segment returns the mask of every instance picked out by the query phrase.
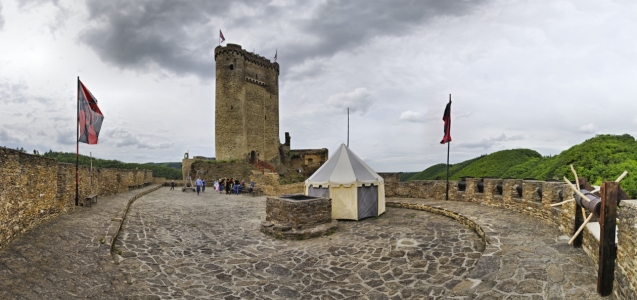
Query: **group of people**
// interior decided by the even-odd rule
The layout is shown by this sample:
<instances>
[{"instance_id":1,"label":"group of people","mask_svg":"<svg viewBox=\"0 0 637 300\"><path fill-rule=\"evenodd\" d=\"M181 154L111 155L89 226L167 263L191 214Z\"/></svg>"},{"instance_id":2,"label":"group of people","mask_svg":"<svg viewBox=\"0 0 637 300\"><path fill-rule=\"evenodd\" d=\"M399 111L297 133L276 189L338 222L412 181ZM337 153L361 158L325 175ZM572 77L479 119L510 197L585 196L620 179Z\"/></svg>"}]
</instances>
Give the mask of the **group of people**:
<instances>
[{"instance_id":1,"label":"group of people","mask_svg":"<svg viewBox=\"0 0 637 300\"><path fill-rule=\"evenodd\" d=\"M239 194L245 187L245 181L232 178L222 178L214 181L213 185L216 191L219 191L220 195L225 190L226 194ZM206 180L198 176L195 182L197 195L201 192L205 192ZM251 179L248 192L252 193L255 186L255 184ZM174 179L171 183L171 190L174 190L175 184Z\"/></svg>"},{"instance_id":2,"label":"group of people","mask_svg":"<svg viewBox=\"0 0 637 300\"><path fill-rule=\"evenodd\" d=\"M246 186L244 180L239 181L238 179L232 178L224 178L214 181L215 190L221 193L225 190L226 194L234 194L238 195ZM253 192L252 191L254 187L254 183L251 179L249 188L249 192Z\"/></svg>"}]
</instances>

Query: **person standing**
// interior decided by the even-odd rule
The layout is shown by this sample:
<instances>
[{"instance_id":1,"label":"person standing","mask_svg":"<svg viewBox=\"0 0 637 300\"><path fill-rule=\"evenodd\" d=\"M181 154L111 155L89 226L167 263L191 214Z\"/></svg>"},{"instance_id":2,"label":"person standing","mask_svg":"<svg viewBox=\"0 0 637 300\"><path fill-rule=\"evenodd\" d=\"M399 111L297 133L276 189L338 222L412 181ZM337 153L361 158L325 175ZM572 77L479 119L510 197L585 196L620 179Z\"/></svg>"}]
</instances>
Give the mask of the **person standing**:
<instances>
[{"instance_id":1,"label":"person standing","mask_svg":"<svg viewBox=\"0 0 637 300\"><path fill-rule=\"evenodd\" d=\"M228 179L230 180L227 180L225 188L226 192L226 194L230 194L231 189L233 184L232 178Z\"/></svg>"},{"instance_id":2,"label":"person standing","mask_svg":"<svg viewBox=\"0 0 637 300\"><path fill-rule=\"evenodd\" d=\"M175 184L174 180L172 180L171 185L171 186L170 190L174 190Z\"/></svg>"},{"instance_id":3,"label":"person standing","mask_svg":"<svg viewBox=\"0 0 637 300\"><path fill-rule=\"evenodd\" d=\"M201 190L201 186L202 188L203 183L200 177L198 177L196 181L196 191L198 196L200 192Z\"/></svg>"},{"instance_id":4,"label":"person standing","mask_svg":"<svg viewBox=\"0 0 637 300\"><path fill-rule=\"evenodd\" d=\"M204 178L202 181L202 193L205 192L206 185L206 181Z\"/></svg>"}]
</instances>

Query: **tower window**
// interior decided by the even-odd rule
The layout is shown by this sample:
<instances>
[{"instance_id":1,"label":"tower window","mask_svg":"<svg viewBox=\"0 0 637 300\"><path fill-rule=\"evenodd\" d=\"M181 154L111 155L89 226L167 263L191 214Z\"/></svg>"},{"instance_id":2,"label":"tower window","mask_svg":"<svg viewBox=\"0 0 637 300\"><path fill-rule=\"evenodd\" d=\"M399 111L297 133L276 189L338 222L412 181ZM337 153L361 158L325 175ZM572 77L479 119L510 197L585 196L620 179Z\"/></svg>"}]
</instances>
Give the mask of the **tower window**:
<instances>
[{"instance_id":1,"label":"tower window","mask_svg":"<svg viewBox=\"0 0 637 300\"><path fill-rule=\"evenodd\" d=\"M230 70L233 70L234 68L233 64L230 64L229 67Z\"/></svg>"},{"instance_id":2,"label":"tower window","mask_svg":"<svg viewBox=\"0 0 637 300\"><path fill-rule=\"evenodd\" d=\"M232 111L233 107L231 104L231 109Z\"/></svg>"},{"instance_id":3,"label":"tower window","mask_svg":"<svg viewBox=\"0 0 637 300\"><path fill-rule=\"evenodd\" d=\"M258 79L258 74L255 74L255 79Z\"/></svg>"}]
</instances>

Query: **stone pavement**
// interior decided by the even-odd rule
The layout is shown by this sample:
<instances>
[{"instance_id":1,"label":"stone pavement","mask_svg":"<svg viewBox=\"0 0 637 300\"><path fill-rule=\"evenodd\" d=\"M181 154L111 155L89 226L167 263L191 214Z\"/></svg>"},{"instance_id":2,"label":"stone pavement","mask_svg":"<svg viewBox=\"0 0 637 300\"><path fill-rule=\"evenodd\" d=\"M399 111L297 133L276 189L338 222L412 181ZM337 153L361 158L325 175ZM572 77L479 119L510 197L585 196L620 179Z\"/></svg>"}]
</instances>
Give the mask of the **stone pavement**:
<instances>
[{"instance_id":1,"label":"stone pavement","mask_svg":"<svg viewBox=\"0 0 637 300\"><path fill-rule=\"evenodd\" d=\"M471 229L452 219L423 211L389 207L384 215L359 222L339 222L339 230L333 235L312 240L286 241L273 239L259 232L258 227L265 217L265 197L219 195L210 190L201 196L163 188L133 203L115 245L115 258L120 264L114 264L108 250L109 239L121 224L121 216L131 196L148 189L100 198L99 204L51 220L24 234L0 251L0 299L338 299L599 299L595 292L596 272L590 259L579 249L574 249L566 244L568 238L555 228L530 217L509 211L462 202L451 202L416 199L387 199L391 201L438 207L461 214L481 227L489 244L485 244Z\"/></svg>"},{"instance_id":2,"label":"stone pavement","mask_svg":"<svg viewBox=\"0 0 637 300\"><path fill-rule=\"evenodd\" d=\"M37 227L21 235L0 251L0 299L73 299L77 298L90 299L118 299L123 298L111 282L121 277L111 260L109 241L121 223L121 219L130 198L157 188L153 186L116 195L98 198L98 203L88 208L80 208L71 213L63 215L44 222Z\"/></svg>"},{"instance_id":3,"label":"stone pavement","mask_svg":"<svg viewBox=\"0 0 637 300\"><path fill-rule=\"evenodd\" d=\"M164 188L147 197L140 198L132 206L115 246L122 257L119 267L125 275L133 299L424 299L440 299L472 270L484 249L484 243L472 230L446 217L411 210L390 208L380 218L369 218L359 222L349 221L339 222L339 228L333 235L309 240L278 240L259 232L260 223L265 219L265 197L222 195L210 190L199 196L191 192L171 191Z\"/></svg>"},{"instance_id":4,"label":"stone pavement","mask_svg":"<svg viewBox=\"0 0 637 300\"><path fill-rule=\"evenodd\" d=\"M478 262L475 269L470 272L465 280L456 286L446 295L450 298L475 299L605 299L596 293L597 270L594 264L582 249L576 249L567 244L570 238L554 227L529 216L506 210L464 202L417 199L389 198L388 202L407 204L418 204L434 208L440 208L462 215L481 227L489 243Z\"/></svg>"}]
</instances>

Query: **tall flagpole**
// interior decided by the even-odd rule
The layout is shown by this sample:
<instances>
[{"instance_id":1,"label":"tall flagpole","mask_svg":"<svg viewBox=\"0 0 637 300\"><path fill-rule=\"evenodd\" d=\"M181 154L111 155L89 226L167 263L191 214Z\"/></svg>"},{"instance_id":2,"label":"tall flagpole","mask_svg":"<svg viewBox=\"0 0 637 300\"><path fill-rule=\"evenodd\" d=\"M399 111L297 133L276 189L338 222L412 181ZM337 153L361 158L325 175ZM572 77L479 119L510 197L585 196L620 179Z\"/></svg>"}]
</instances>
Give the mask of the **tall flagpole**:
<instances>
[{"instance_id":1,"label":"tall flagpole","mask_svg":"<svg viewBox=\"0 0 637 300\"><path fill-rule=\"evenodd\" d=\"M79 97L80 84L79 75L77 78L77 106L76 133L76 179L75 200L75 206L79 206L79 101L80 95Z\"/></svg>"},{"instance_id":2,"label":"tall flagpole","mask_svg":"<svg viewBox=\"0 0 637 300\"><path fill-rule=\"evenodd\" d=\"M347 109L347 122L348 120L347 127L347 146L349 149L349 106Z\"/></svg>"},{"instance_id":3,"label":"tall flagpole","mask_svg":"<svg viewBox=\"0 0 637 300\"><path fill-rule=\"evenodd\" d=\"M447 167L446 186L446 202L449 198L449 160L450 146L450 142L452 141L448 141L447 144L448 144L447 163ZM447 129L447 133L450 134L450 125L451 127L450 121ZM449 94L449 103L451 103L451 94ZM449 112L449 119L450 117L450 113L452 112Z\"/></svg>"}]
</instances>

